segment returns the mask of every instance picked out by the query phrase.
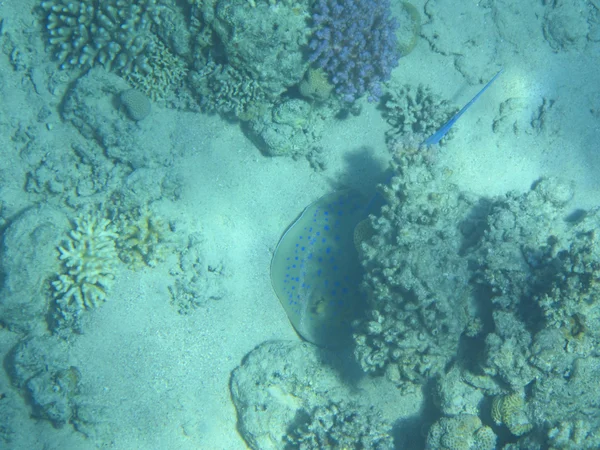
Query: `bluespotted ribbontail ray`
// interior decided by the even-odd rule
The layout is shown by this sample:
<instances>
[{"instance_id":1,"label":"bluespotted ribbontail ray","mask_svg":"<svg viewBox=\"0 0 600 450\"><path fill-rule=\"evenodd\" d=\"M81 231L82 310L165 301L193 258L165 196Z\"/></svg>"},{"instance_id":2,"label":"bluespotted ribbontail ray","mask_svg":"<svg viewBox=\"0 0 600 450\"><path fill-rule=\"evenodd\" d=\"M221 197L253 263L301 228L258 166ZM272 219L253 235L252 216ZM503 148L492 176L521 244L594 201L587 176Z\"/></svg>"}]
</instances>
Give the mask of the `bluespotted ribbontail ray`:
<instances>
[{"instance_id":1,"label":"bluespotted ribbontail ray","mask_svg":"<svg viewBox=\"0 0 600 450\"><path fill-rule=\"evenodd\" d=\"M350 338L350 323L361 311L362 302L359 287L361 272L357 253L354 244L354 232L356 225L366 217L366 199L354 191L339 191L324 196L308 206L282 237L275 251L271 265L271 278L273 287L295 329L305 339L321 346L338 346Z\"/></svg>"},{"instance_id":2,"label":"bluespotted ribbontail ray","mask_svg":"<svg viewBox=\"0 0 600 450\"><path fill-rule=\"evenodd\" d=\"M349 341L351 321L359 316L364 307L359 289L361 273L356 246L356 235L364 233L367 215L373 211L378 198L374 196L368 201L355 191L339 191L324 196L308 206L283 235L275 251L271 265L271 279L273 287L294 328L307 341L323 346L337 346ZM435 145L444 137L456 122L490 86L504 70L500 70L460 111L423 142L421 146Z\"/></svg>"}]
</instances>

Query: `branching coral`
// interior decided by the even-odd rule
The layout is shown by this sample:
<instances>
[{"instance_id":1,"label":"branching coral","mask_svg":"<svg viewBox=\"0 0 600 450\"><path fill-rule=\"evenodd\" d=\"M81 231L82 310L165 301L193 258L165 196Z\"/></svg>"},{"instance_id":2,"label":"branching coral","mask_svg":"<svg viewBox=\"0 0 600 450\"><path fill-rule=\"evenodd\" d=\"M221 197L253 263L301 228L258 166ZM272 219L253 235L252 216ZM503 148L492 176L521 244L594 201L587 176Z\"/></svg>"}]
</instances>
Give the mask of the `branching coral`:
<instances>
[{"instance_id":1,"label":"branching coral","mask_svg":"<svg viewBox=\"0 0 600 450\"><path fill-rule=\"evenodd\" d=\"M381 94L380 83L388 80L392 69L397 66L400 55L397 43L396 31L399 25L391 13L389 0L320 0L315 3L312 16L314 32L309 45L312 51L309 59L327 72L338 94L346 101L351 103L368 91L370 100L376 101Z\"/></svg>"},{"instance_id":2,"label":"branching coral","mask_svg":"<svg viewBox=\"0 0 600 450\"><path fill-rule=\"evenodd\" d=\"M154 39L152 43L148 46L147 53L146 64L149 70L143 70L137 66L127 75L126 79L135 87L147 94L154 100L162 99L166 98L173 89L183 82L183 80L187 74L187 67L183 60L172 53L161 41Z\"/></svg>"},{"instance_id":3,"label":"branching coral","mask_svg":"<svg viewBox=\"0 0 600 450\"><path fill-rule=\"evenodd\" d=\"M145 69L143 56L150 39L151 18L158 8L156 0L148 0L132 3L128 1L114 0L98 2L86 1L51 0L41 2L41 6L48 14L46 18L46 26L49 36L49 43L55 50L56 58L62 63L62 67L83 67L100 64L121 72L129 72L136 64Z\"/></svg>"},{"instance_id":4,"label":"branching coral","mask_svg":"<svg viewBox=\"0 0 600 450\"><path fill-rule=\"evenodd\" d=\"M383 117L390 126L386 133L386 141L393 146L395 142L400 141L407 136L415 136L419 139L423 139L432 135L443 124L459 110L453 107L449 103L433 93L429 88L422 85L415 87L409 85L394 83L390 83L382 99L383 107ZM447 136L442 139L441 144L443 144L452 137L453 131L451 129Z\"/></svg>"},{"instance_id":5,"label":"branching coral","mask_svg":"<svg viewBox=\"0 0 600 450\"><path fill-rule=\"evenodd\" d=\"M172 8L167 0L108 0L104 1L88 0L81 1L61 0L41 1L41 7L47 14L45 21L49 44L62 69L73 68L87 69L99 65L123 76L136 88L143 91L154 99L165 98L171 90L181 82L187 71L186 65L180 55L189 51L187 43L188 36L179 26L183 19L183 14Z\"/></svg>"},{"instance_id":6,"label":"branching coral","mask_svg":"<svg viewBox=\"0 0 600 450\"><path fill-rule=\"evenodd\" d=\"M266 94L261 85L245 71L236 69L232 66L217 64L211 61L200 70L192 74L190 82L192 87L200 97L200 104L202 108L209 112L215 111L224 116L245 121L257 118L269 105Z\"/></svg>"},{"instance_id":7,"label":"branching coral","mask_svg":"<svg viewBox=\"0 0 600 450\"><path fill-rule=\"evenodd\" d=\"M74 227L69 233L69 239L62 245L58 247L60 254L60 260L63 261L64 273L51 283L54 290L53 295L59 309L73 309L82 310L94 308L105 301L108 291L115 277L117 257L115 243L117 236L109 220L93 215L76 218L73 223Z\"/></svg>"},{"instance_id":8,"label":"branching coral","mask_svg":"<svg viewBox=\"0 0 600 450\"><path fill-rule=\"evenodd\" d=\"M448 182L442 171L426 163L423 152L414 155L398 154L393 166L396 172L389 187L383 188L383 196L387 202L379 218L370 217L371 236L361 241L359 251L365 273L362 287L368 298L367 314L354 329L355 355L364 371L371 373L383 373L401 388L410 390L426 382L428 378L445 372L449 363L456 353L461 335L466 329L469 320L467 316L469 296L467 263L459 257L462 235L459 227L448 223L459 223L470 208L471 200Z\"/></svg>"},{"instance_id":9,"label":"branching coral","mask_svg":"<svg viewBox=\"0 0 600 450\"><path fill-rule=\"evenodd\" d=\"M345 402L330 402L325 405L319 406L309 413L299 414L298 423L292 426L286 438L292 448L304 450L327 448L337 448L341 449L358 448L366 450L384 450L394 448L393 440L390 434L390 427L376 411L370 411L362 407Z\"/></svg>"},{"instance_id":10,"label":"branching coral","mask_svg":"<svg viewBox=\"0 0 600 450\"><path fill-rule=\"evenodd\" d=\"M157 215L144 208L145 209L135 209L119 216L116 221L116 224L119 236L116 242L119 258L131 268L135 269L146 265L152 267L164 258L164 252L167 241L167 236L169 232L169 225Z\"/></svg>"}]
</instances>

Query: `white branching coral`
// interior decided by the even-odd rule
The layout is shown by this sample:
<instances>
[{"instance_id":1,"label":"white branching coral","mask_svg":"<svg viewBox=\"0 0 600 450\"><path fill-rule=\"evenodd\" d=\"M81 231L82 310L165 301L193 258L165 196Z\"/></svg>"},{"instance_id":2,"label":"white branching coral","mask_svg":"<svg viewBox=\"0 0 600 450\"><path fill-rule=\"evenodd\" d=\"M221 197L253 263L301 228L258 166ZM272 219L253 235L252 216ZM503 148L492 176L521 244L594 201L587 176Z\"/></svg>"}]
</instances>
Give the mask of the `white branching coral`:
<instances>
[{"instance_id":1,"label":"white branching coral","mask_svg":"<svg viewBox=\"0 0 600 450\"><path fill-rule=\"evenodd\" d=\"M60 259L63 263L64 271L52 284L57 305L61 309L76 309L81 310L94 308L106 300L108 290L115 277L118 258L115 243L117 236L109 219L91 215L75 219L73 223L74 227L69 233L69 239L62 245L58 247L60 254Z\"/></svg>"}]
</instances>

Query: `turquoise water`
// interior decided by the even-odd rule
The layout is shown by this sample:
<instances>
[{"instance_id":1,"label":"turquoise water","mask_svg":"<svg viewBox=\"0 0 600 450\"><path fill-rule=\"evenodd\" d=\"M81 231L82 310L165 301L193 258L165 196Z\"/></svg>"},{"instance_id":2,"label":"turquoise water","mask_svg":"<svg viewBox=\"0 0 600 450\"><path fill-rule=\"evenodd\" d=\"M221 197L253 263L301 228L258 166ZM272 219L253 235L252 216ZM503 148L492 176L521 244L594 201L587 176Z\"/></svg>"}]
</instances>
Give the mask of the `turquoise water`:
<instances>
[{"instance_id":1,"label":"turquoise water","mask_svg":"<svg viewBox=\"0 0 600 450\"><path fill-rule=\"evenodd\" d=\"M334 78L309 63L315 3L259 0L27 1L0 0L0 290L0 449L128 449L363 448L436 449L451 441L461 448L600 448L600 426L596 391L598 334L597 241L599 95L598 50L599 11L595 2L462 2L438 0L392 3L402 55L377 103L364 97L351 104L336 97ZM465 105L470 106L440 145L419 146ZM468 103L502 68L501 74L475 103ZM385 204L381 210L370 207L373 191ZM343 21L349 6L335 14ZM381 35L367 32L371 44Z\"/></svg>"}]
</instances>

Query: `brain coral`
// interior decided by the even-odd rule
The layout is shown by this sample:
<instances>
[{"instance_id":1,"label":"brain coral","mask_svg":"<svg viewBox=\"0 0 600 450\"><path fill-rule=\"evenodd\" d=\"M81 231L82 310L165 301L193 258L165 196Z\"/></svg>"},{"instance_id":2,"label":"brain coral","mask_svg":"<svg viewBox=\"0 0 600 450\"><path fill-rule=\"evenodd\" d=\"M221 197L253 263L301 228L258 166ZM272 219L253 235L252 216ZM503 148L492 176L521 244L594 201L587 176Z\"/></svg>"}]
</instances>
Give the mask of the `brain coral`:
<instances>
[{"instance_id":1,"label":"brain coral","mask_svg":"<svg viewBox=\"0 0 600 450\"><path fill-rule=\"evenodd\" d=\"M120 93L119 98L122 106L131 120L138 121L143 119L149 115L151 108L151 104L148 98L141 92L135 89L128 89Z\"/></svg>"},{"instance_id":2,"label":"brain coral","mask_svg":"<svg viewBox=\"0 0 600 450\"><path fill-rule=\"evenodd\" d=\"M526 404L521 394L517 393L511 393L511 394L495 397L492 404L491 417L497 425L504 424L514 436L520 436L527 433L532 430L533 426L529 421L526 412Z\"/></svg>"},{"instance_id":3,"label":"brain coral","mask_svg":"<svg viewBox=\"0 0 600 450\"><path fill-rule=\"evenodd\" d=\"M496 437L493 431L488 427L483 425L478 416L465 414L452 417L443 417L432 425L428 433L426 449L431 450L493 450L496 446Z\"/></svg>"}]
</instances>

